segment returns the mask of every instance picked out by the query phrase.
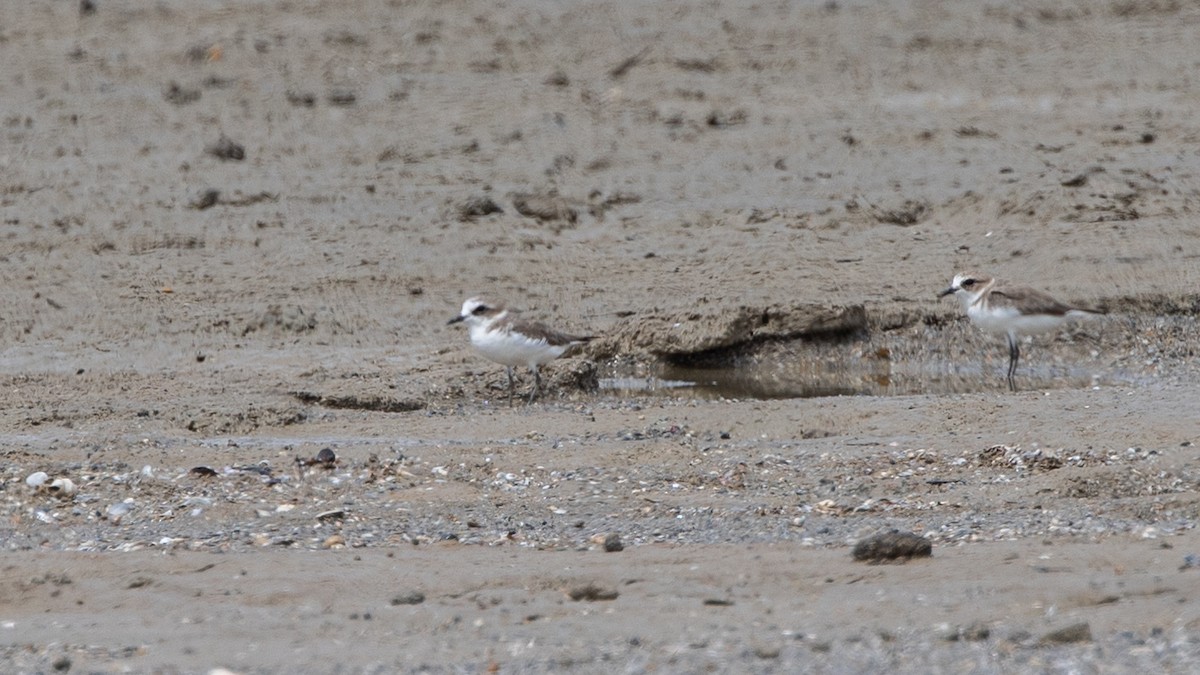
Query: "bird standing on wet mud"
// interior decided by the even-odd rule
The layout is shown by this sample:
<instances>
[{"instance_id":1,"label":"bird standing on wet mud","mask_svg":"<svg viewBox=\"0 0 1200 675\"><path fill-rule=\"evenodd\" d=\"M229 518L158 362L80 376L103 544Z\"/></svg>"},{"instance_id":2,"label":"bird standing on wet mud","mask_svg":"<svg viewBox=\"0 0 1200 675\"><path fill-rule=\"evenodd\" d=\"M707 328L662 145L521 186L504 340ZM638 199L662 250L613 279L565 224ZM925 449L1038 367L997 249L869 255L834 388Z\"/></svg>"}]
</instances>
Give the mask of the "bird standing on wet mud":
<instances>
[{"instance_id":1,"label":"bird standing on wet mud","mask_svg":"<svg viewBox=\"0 0 1200 675\"><path fill-rule=\"evenodd\" d=\"M539 367L563 355L570 347L591 341L594 336L576 336L560 332L540 323L517 319L503 304L491 302L479 297L471 297L464 302L459 315L451 319L447 325L462 322L468 326L471 344L481 355L506 367L508 379L509 401L511 406L514 390L513 368L521 366L527 367L533 372L534 382L528 401L532 402L539 393L541 385Z\"/></svg>"}]
</instances>

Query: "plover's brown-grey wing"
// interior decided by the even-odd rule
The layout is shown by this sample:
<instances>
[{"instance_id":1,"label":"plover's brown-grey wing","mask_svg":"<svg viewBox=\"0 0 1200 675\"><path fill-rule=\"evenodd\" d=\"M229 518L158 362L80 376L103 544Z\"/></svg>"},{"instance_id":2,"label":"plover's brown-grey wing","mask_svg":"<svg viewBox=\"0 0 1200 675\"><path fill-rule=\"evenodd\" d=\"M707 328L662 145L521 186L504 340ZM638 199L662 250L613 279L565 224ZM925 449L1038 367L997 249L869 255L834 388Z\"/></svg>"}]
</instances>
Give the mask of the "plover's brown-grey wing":
<instances>
[{"instance_id":1,"label":"plover's brown-grey wing","mask_svg":"<svg viewBox=\"0 0 1200 675\"><path fill-rule=\"evenodd\" d=\"M534 340L545 340L550 346L564 346L574 343L585 343L592 340L595 336L577 336L561 332L551 328L542 323L533 321L516 320L511 322L511 331L522 334Z\"/></svg>"},{"instance_id":2,"label":"plover's brown-grey wing","mask_svg":"<svg viewBox=\"0 0 1200 675\"><path fill-rule=\"evenodd\" d=\"M992 289L988 298L988 304L997 307L1010 307L1014 308L1024 315L1035 315L1064 316L1071 310L1088 311L1064 303L1044 292L1032 288L1015 286L1004 286Z\"/></svg>"}]
</instances>

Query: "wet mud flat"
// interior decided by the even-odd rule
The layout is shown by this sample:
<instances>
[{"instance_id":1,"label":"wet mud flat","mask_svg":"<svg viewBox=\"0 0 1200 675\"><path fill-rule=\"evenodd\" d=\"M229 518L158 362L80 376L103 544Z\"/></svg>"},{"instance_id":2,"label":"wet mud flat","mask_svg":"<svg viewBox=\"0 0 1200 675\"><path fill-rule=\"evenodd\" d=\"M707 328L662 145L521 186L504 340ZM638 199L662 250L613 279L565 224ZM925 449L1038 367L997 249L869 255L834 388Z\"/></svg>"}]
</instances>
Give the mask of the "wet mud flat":
<instances>
[{"instance_id":1,"label":"wet mud flat","mask_svg":"<svg viewBox=\"0 0 1200 675\"><path fill-rule=\"evenodd\" d=\"M937 559L903 565L847 566L840 553L775 545L688 547L648 546L611 554L589 551L529 551L444 545L357 553L263 551L259 556L295 572L295 579L241 567L235 557L183 552L171 555L143 551L124 554L125 569L103 565L78 571L91 557L62 553L60 567L12 585L16 598L51 606L60 627L75 630L89 622L95 596L122 598L120 606L107 609L104 623L45 648L11 643L1 652L16 670L101 668L116 662L141 670L205 671L213 661L242 664L244 672L277 672L280 655L302 648L312 670L441 672L452 662L458 670L518 669L524 672L598 671L603 668L683 671L724 665L745 672L772 672L796 662L823 671L867 671L902 661L911 670L934 668L947 660L977 668L1056 669L1100 650L1110 666L1124 670L1153 666L1165 657L1182 669L1197 652L1185 635L1169 630L1128 631L1130 610L1147 620L1170 622L1166 600L1176 604L1185 591L1169 584L1180 576L1172 560L1142 543L1133 543L1096 564L1096 544L979 545L943 551L939 590L931 594L924 583ZM253 638L215 644L205 636L222 623L253 631ZM437 572L450 556L480 573L467 584ZM141 612L185 626L172 636L146 627ZM788 598L769 602L750 578L789 590ZM298 629L318 621L323 639L296 644ZM896 615L938 616L915 629L894 624ZM18 614L18 640L46 618ZM974 568L996 569L1006 580L980 580ZM402 644L404 650L351 647L378 643ZM627 572L611 558L619 556L637 572ZM991 598L987 612L976 609L981 597ZM1045 616L1050 602L1065 616ZM831 617L856 616L853 627ZM1006 598L1038 598L1027 606ZM31 554L12 554L18 565Z\"/></svg>"},{"instance_id":2,"label":"wet mud flat","mask_svg":"<svg viewBox=\"0 0 1200 675\"><path fill-rule=\"evenodd\" d=\"M35 389L71 417L35 417L31 408L9 408L3 477L8 569L5 658L18 669L123 667L191 671L222 665L252 672L278 672L278 653L299 649L310 659L361 672L507 668L538 672L605 667L681 670L722 666L767 673L799 662L830 669L869 669L901 659L912 670L951 660L993 668L1042 668L1098 655L1129 668L1195 657L1193 597L1199 509L1194 427L1175 413L1198 395L1186 368L1151 373L1161 343L1093 367L1139 363L1149 383L1070 385L1013 393L1003 390L999 358L991 381L970 392L765 399L561 389L531 405L507 405L501 368L483 365L476 388L448 400L438 387L416 410L377 404L375 380L357 369L280 378L330 396L299 397L237 367L210 377L242 393L234 404L195 381L173 403L77 397L77 374L9 377L9 391ZM880 565L853 561L854 543L891 531L910 532L932 545L932 557ZM1063 337L1038 343L1042 358L1088 358L1091 342ZM403 657L390 650L347 651L346 643L402 643ZM156 376L129 374L124 392L145 392ZM296 632L318 624L322 638L296 647ZM256 636L213 657L232 631ZM47 640L46 634L66 630L78 640ZM551 369L568 375L577 367L568 360ZM917 349L892 339L893 354Z\"/></svg>"},{"instance_id":3,"label":"wet mud flat","mask_svg":"<svg viewBox=\"0 0 1200 675\"><path fill-rule=\"evenodd\" d=\"M705 5L596 3L203 2L9 2L0 31L0 286L0 664L4 672L675 672L1186 671L1197 661L1197 371L1197 175L1194 69L1200 10L1183 2L953 3L916 1ZM507 405L503 369L480 358L445 323L469 296L489 293L565 330L605 337L547 370L549 395L531 405ZM1031 341L1013 394L1003 388L1004 344L978 332L936 293L964 269L997 275L1109 311L1109 318ZM885 565L855 558L879 533L919 545Z\"/></svg>"}]
</instances>

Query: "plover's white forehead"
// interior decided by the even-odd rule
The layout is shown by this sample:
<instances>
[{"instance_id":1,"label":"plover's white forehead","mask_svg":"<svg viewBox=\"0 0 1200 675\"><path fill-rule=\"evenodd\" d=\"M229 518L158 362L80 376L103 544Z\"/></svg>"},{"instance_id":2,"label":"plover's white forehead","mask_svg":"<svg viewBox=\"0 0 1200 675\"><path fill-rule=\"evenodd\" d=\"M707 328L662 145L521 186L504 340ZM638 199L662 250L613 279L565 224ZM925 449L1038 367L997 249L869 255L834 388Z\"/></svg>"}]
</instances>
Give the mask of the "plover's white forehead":
<instances>
[{"instance_id":1,"label":"plover's white forehead","mask_svg":"<svg viewBox=\"0 0 1200 675\"><path fill-rule=\"evenodd\" d=\"M985 275L969 272L961 272L955 275L951 284L951 288L962 288L972 286L976 284L985 284L992 279Z\"/></svg>"},{"instance_id":2,"label":"plover's white forehead","mask_svg":"<svg viewBox=\"0 0 1200 675\"><path fill-rule=\"evenodd\" d=\"M463 303L462 309L460 315L464 317L471 316L489 316L494 315L503 310L503 306L499 303L490 301L484 298L476 296L468 299Z\"/></svg>"},{"instance_id":3,"label":"plover's white forehead","mask_svg":"<svg viewBox=\"0 0 1200 675\"><path fill-rule=\"evenodd\" d=\"M473 310L482 305L486 305L480 297L471 297L464 301L461 311L461 315L465 316L471 314Z\"/></svg>"}]
</instances>

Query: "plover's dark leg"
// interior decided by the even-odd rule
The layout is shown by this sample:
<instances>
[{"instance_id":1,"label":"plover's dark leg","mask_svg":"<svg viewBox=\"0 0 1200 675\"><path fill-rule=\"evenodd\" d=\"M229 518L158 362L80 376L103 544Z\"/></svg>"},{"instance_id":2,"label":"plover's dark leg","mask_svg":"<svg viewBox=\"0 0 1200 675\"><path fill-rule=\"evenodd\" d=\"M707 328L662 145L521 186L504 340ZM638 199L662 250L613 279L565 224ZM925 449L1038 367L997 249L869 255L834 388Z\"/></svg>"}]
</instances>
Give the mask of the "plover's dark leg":
<instances>
[{"instance_id":1,"label":"plover's dark leg","mask_svg":"<svg viewBox=\"0 0 1200 675\"><path fill-rule=\"evenodd\" d=\"M512 405L515 388L513 369L512 367L506 367L506 371L508 380L508 401L510 408Z\"/></svg>"},{"instance_id":2,"label":"plover's dark leg","mask_svg":"<svg viewBox=\"0 0 1200 675\"><path fill-rule=\"evenodd\" d=\"M540 389L540 375L538 367L535 365L531 367L534 378L534 383L530 394L529 403L532 403L539 393Z\"/></svg>"},{"instance_id":3,"label":"plover's dark leg","mask_svg":"<svg viewBox=\"0 0 1200 675\"><path fill-rule=\"evenodd\" d=\"M1014 335L1008 334L1008 341L1010 361L1007 374L1007 381L1011 391L1016 391L1015 378L1015 373L1017 369L1020 355L1018 338Z\"/></svg>"}]
</instances>

